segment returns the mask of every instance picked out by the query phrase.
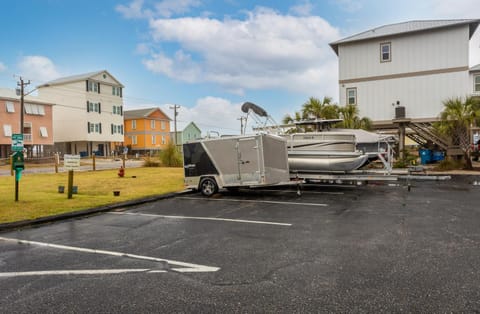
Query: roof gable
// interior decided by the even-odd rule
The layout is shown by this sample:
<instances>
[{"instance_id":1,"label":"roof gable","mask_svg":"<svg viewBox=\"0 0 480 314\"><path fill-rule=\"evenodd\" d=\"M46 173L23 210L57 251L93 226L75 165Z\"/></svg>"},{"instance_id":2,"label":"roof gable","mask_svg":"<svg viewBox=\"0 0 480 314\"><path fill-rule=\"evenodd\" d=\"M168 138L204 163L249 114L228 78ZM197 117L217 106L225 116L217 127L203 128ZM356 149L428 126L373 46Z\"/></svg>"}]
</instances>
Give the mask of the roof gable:
<instances>
[{"instance_id":1,"label":"roof gable","mask_svg":"<svg viewBox=\"0 0 480 314\"><path fill-rule=\"evenodd\" d=\"M125 119L131 119L152 118L156 118L171 120L160 108L156 107L152 108L150 108L131 110L126 110L124 111L124 115Z\"/></svg>"},{"instance_id":2,"label":"roof gable","mask_svg":"<svg viewBox=\"0 0 480 314\"><path fill-rule=\"evenodd\" d=\"M65 77L50 81L37 87L40 88L55 85L61 85L75 82L84 81L89 79L98 81L102 81L106 82L113 83L123 88L124 86L113 76L106 70L102 70L100 71L92 72L76 75Z\"/></svg>"},{"instance_id":3,"label":"roof gable","mask_svg":"<svg viewBox=\"0 0 480 314\"><path fill-rule=\"evenodd\" d=\"M437 29L453 27L464 25L469 25L469 36L471 37L480 23L480 19L458 19L454 20L418 20L399 23L386 25L371 29L342 39L332 43L330 45L337 55L338 53L338 46L345 43L355 42L384 37L430 30L437 30Z\"/></svg>"},{"instance_id":4,"label":"roof gable","mask_svg":"<svg viewBox=\"0 0 480 314\"><path fill-rule=\"evenodd\" d=\"M201 131L197 125L192 121L193 122L191 122L184 127L183 131L185 131L190 128L194 128L195 129L200 133L201 133Z\"/></svg>"}]
</instances>

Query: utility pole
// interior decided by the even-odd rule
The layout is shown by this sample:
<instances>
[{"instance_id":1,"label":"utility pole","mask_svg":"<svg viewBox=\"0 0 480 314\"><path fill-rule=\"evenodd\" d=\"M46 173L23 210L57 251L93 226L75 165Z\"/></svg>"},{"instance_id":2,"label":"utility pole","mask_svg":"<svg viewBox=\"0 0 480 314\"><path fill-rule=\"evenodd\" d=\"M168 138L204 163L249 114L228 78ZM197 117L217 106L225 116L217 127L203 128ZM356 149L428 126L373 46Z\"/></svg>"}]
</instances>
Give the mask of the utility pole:
<instances>
[{"instance_id":1,"label":"utility pole","mask_svg":"<svg viewBox=\"0 0 480 314\"><path fill-rule=\"evenodd\" d=\"M21 105L20 112L20 134L24 135L23 134L24 124L24 95L25 97L24 90L25 86L30 84L30 80L27 81L29 82L24 82L24 81L21 76L20 78L20 82L17 82L17 85L20 86L20 107Z\"/></svg>"},{"instance_id":2,"label":"utility pole","mask_svg":"<svg viewBox=\"0 0 480 314\"><path fill-rule=\"evenodd\" d=\"M245 121L246 123L247 118L243 116L239 117L241 118L237 118L237 120L240 120L241 125L240 132L241 130L240 134L243 135L244 135L244 127L243 122Z\"/></svg>"},{"instance_id":3,"label":"utility pole","mask_svg":"<svg viewBox=\"0 0 480 314\"><path fill-rule=\"evenodd\" d=\"M171 107L169 108L174 110L174 141L175 147L177 144L177 116L178 114L177 109L181 108L180 107L180 106L175 104L174 106L169 106Z\"/></svg>"},{"instance_id":4,"label":"utility pole","mask_svg":"<svg viewBox=\"0 0 480 314\"><path fill-rule=\"evenodd\" d=\"M12 135L12 148L15 152L12 159L12 167L15 171L15 201L18 202L19 198L19 182L24 165L23 147L24 139L24 97L25 95L24 90L25 86L30 84L30 80L26 83L20 76L20 82L17 82L17 84L20 88L20 90L17 89L17 95L20 94L20 134L20 140L21 144L17 147L13 148L14 144L13 145L14 139L14 135Z\"/></svg>"}]
</instances>

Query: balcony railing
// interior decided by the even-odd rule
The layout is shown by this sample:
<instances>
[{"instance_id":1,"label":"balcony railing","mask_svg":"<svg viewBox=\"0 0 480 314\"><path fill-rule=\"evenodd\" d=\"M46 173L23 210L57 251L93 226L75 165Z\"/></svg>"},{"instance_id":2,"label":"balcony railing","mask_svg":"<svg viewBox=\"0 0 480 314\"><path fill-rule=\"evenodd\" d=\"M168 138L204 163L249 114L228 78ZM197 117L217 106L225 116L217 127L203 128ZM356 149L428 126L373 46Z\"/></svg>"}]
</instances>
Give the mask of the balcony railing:
<instances>
[{"instance_id":1,"label":"balcony railing","mask_svg":"<svg viewBox=\"0 0 480 314\"><path fill-rule=\"evenodd\" d=\"M32 142L32 134L23 134L24 142Z\"/></svg>"}]
</instances>

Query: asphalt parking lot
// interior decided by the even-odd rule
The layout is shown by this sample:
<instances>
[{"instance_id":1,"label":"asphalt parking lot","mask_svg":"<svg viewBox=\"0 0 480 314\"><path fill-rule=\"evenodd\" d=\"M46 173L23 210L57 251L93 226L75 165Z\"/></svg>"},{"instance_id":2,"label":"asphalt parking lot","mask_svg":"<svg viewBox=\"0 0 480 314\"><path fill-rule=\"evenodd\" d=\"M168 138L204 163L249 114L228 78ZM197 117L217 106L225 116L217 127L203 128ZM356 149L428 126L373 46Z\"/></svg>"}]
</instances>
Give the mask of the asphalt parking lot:
<instances>
[{"instance_id":1,"label":"asphalt parking lot","mask_svg":"<svg viewBox=\"0 0 480 314\"><path fill-rule=\"evenodd\" d=\"M263 190L243 190L236 193L224 192L209 198L192 193L107 213L0 233L0 311L4 313L61 312L130 313L134 312L241 313L374 312L479 312L480 306L480 176L461 176L445 181L414 181L410 190L403 181L357 186L307 186L299 197L295 189Z\"/></svg>"}]
</instances>

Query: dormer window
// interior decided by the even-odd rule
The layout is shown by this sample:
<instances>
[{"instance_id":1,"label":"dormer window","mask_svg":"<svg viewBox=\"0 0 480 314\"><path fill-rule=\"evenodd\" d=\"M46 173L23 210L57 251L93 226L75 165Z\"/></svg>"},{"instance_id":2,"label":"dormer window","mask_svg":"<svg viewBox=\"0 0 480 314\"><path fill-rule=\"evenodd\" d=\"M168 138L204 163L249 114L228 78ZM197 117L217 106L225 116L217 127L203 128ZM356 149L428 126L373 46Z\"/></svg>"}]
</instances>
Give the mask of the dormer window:
<instances>
[{"instance_id":1,"label":"dormer window","mask_svg":"<svg viewBox=\"0 0 480 314\"><path fill-rule=\"evenodd\" d=\"M389 42L385 43L381 43L380 46L380 61L383 62L390 62L391 60L391 43Z\"/></svg>"}]
</instances>

